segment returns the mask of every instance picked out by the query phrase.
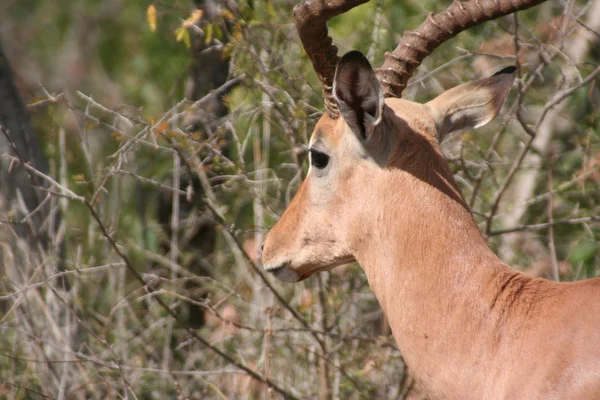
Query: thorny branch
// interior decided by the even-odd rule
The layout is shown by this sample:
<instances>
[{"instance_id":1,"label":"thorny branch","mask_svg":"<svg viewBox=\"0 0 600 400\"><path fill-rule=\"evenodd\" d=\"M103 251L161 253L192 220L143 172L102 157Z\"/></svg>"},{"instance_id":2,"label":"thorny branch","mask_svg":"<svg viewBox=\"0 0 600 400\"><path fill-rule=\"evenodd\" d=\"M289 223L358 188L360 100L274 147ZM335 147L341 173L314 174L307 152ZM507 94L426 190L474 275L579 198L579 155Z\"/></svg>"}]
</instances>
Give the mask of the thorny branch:
<instances>
[{"instance_id":1,"label":"thorny branch","mask_svg":"<svg viewBox=\"0 0 600 400\"><path fill-rule=\"evenodd\" d=\"M129 271L147 291L151 295L155 290L151 283L146 281L131 262L129 258L122 252L120 247L106 228L104 224L91 203L81 196L77 195L70 190L62 186L48 176L36 170L27 164L22 164L30 171L61 191L61 194L72 200L78 201L82 203L86 206L95 222L97 223L104 237L109 243L113 250L123 261ZM295 395L281 387L281 386L270 379L264 377L254 370L243 364L238 362L229 355L213 345L198 334L170 307L166 303L160 296L153 296L157 303L183 328L187 331L189 335L231 364L242 370L254 379L260 382L265 382L276 391L281 394L286 398L293 399L298 399Z\"/></svg>"}]
</instances>

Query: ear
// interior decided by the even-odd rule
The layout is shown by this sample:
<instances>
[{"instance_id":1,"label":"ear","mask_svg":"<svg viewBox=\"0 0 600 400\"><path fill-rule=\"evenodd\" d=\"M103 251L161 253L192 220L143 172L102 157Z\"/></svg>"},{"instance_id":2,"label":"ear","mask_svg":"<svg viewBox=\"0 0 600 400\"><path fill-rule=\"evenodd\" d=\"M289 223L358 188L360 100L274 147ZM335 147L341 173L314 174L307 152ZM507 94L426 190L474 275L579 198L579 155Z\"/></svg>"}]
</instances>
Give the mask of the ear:
<instances>
[{"instance_id":1,"label":"ear","mask_svg":"<svg viewBox=\"0 0 600 400\"><path fill-rule=\"evenodd\" d=\"M516 67L512 66L503 69L490 77L467 83L446 91L427 104L433 112L440 142L448 134L476 128L485 125L498 115L507 97L516 75Z\"/></svg>"},{"instance_id":2,"label":"ear","mask_svg":"<svg viewBox=\"0 0 600 400\"><path fill-rule=\"evenodd\" d=\"M370 64L364 55L358 51L351 51L343 55L336 68L333 87L333 94L341 115L352 131L363 139L369 138L375 127L381 120L383 112L384 98L379 82Z\"/></svg>"}]
</instances>

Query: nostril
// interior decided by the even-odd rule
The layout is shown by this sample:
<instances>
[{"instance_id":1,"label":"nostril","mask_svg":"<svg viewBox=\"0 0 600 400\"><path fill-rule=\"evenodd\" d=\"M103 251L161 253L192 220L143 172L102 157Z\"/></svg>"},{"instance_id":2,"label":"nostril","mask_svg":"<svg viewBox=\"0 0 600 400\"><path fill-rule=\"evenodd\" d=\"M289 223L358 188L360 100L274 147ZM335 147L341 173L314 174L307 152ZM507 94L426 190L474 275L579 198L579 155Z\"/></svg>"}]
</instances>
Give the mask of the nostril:
<instances>
[{"instance_id":1,"label":"nostril","mask_svg":"<svg viewBox=\"0 0 600 400\"><path fill-rule=\"evenodd\" d=\"M264 240L261 244L261 252L264 248L265 242Z\"/></svg>"}]
</instances>

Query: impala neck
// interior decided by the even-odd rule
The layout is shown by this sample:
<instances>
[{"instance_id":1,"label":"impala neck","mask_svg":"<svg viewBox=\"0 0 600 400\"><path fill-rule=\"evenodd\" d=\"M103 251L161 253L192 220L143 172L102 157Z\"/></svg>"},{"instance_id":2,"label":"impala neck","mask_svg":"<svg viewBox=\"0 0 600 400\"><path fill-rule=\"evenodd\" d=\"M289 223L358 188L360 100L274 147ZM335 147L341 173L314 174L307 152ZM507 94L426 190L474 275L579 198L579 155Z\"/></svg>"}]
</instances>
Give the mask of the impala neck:
<instances>
[{"instance_id":1,"label":"impala neck","mask_svg":"<svg viewBox=\"0 0 600 400\"><path fill-rule=\"evenodd\" d=\"M474 338L495 333L490 313L495 297L516 272L504 265L488 247L455 184L449 169L438 150L434 149L431 168L421 169L429 171L427 177L402 168L391 168L383 171L375 183L377 192L383 195L380 208L373 208L364 226L362 239L356 247L356 258L367 274L370 283L388 319L395 338L412 373L417 379L435 382L446 390L461 379L465 382L475 381L476 369L481 367L482 352L492 350L479 348L474 343ZM406 188L410 190L393 193L389 187ZM428 388L431 396L437 388ZM463 388L479 383L463 384Z\"/></svg>"}]
</instances>

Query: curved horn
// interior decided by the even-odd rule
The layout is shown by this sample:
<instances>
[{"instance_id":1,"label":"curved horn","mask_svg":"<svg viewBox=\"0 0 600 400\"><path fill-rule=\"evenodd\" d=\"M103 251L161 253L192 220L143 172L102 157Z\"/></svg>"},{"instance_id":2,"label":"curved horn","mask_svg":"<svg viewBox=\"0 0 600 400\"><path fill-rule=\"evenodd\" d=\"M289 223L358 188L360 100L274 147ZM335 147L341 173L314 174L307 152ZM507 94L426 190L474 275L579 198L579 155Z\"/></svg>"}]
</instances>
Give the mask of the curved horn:
<instances>
[{"instance_id":1,"label":"curved horn","mask_svg":"<svg viewBox=\"0 0 600 400\"><path fill-rule=\"evenodd\" d=\"M381 68L375 70L382 87L385 97L401 97L403 91L413 73L426 57L432 53L440 44L465 30L490 20L532 7L546 0L474 0L463 2L455 0L446 10L436 14L430 13L425 21L415 31L405 31L400 42L394 51L385 53L385 61Z\"/></svg>"},{"instance_id":2,"label":"curved horn","mask_svg":"<svg viewBox=\"0 0 600 400\"><path fill-rule=\"evenodd\" d=\"M323 95L327 112L334 119L340 115L332 94L333 80L337 63L340 59L337 55L337 49L328 33L326 22L332 18L370 0L312 0L296 5L293 11L298 32L304 48L311 61L316 72L322 84Z\"/></svg>"}]
</instances>

